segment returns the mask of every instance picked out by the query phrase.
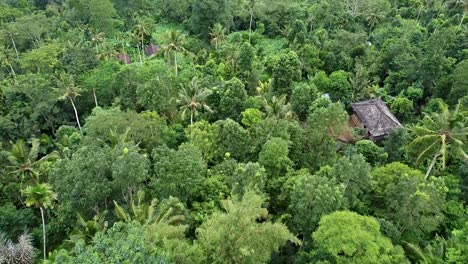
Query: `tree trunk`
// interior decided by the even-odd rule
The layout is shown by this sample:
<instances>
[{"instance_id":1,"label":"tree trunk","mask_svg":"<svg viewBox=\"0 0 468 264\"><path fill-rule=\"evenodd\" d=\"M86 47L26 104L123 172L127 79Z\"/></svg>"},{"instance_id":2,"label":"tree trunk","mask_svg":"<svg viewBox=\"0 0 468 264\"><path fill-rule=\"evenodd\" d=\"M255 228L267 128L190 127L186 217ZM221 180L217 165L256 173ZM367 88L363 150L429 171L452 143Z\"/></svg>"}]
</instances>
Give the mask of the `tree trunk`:
<instances>
[{"instance_id":1,"label":"tree trunk","mask_svg":"<svg viewBox=\"0 0 468 264\"><path fill-rule=\"evenodd\" d=\"M15 73L14 69L10 63L8 63L9 66L14 78L16 78L16 73Z\"/></svg>"},{"instance_id":2,"label":"tree trunk","mask_svg":"<svg viewBox=\"0 0 468 264\"><path fill-rule=\"evenodd\" d=\"M78 112L74 103L73 99L71 97L69 98L75 113L75 116L77 123L78 126L81 134L83 134L82 131L81 125L79 119Z\"/></svg>"},{"instance_id":3,"label":"tree trunk","mask_svg":"<svg viewBox=\"0 0 468 264\"><path fill-rule=\"evenodd\" d=\"M250 15L250 19L249 30L249 44L251 41L251 35L252 29L253 17L253 13L252 6L249 11Z\"/></svg>"},{"instance_id":4,"label":"tree trunk","mask_svg":"<svg viewBox=\"0 0 468 264\"><path fill-rule=\"evenodd\" d=\"M191 109L190 113L191 111L191 119L190 117L191 126L193 126L193 109Z\"/></svg>"},{"instance_id":5,"label":"tree trunk","mask_svg":"<svg viewBox=\"0 0 468 264\"><path fill-rule=\"evenodd\" d=\"M464 19L466 15L466 9L463 13L463 15L459 24L460 28L462 26Z\"/></svg>"},{"instance_id":6,"label":"tree trunk","mask_svg":"<svg viewBox=\"0 0 468 264\"><path fill-rule=\"evenodd\" d=\"M46 232L45 225L44 210L42 206L41 205L40 210L42 219L43 235L43 255L45 261L47 257L46 248Z\"/></svg>"},{"instance_id":7,"label":"tree trunk","mask_svg":"<svg viewBox=\"0 0 468 264\"><path fill-rule=\"evenodd\" d=\"M93 94L96 108L97 106L98 108L98 105L96 93L95 88L93 88Z\"/></svg>"},{"instance_id":8,"label":"tree trunk","mask_svg":"<svg viewBox=\"0 0 468 264\"><path fill-rule=\"evenodd\" d=\"M10 38L12 42L14 49L15 50L17 59L19 60L19 55L18 51L16 47L15 41L14 41L13 37L10 36Z\"/></svg>"},{"instance_id":9,"label":"tree trunk","mask_svg":"<svg viewBox=\"0 0 468 264\"><path fill-rule=\"evenodd\" d=\"M178 76L178 72L177 57L177 53L178 52L174 51L174 58L175 72L176 77Z\"/></svg>"},{"instance_id":10,"label":"tree trunk","mask_svg":"<svg viewBox=\"0 0 468 264\"><path fill-rule=\"evenodd\" d=\"M425 175L425 178L423 179L427 180L427 179L430 174L430 173L434 166L437 159L440 155L440 153L436 153L438 154L435 154L429 167Z\"/></svg>"}]
</instances>

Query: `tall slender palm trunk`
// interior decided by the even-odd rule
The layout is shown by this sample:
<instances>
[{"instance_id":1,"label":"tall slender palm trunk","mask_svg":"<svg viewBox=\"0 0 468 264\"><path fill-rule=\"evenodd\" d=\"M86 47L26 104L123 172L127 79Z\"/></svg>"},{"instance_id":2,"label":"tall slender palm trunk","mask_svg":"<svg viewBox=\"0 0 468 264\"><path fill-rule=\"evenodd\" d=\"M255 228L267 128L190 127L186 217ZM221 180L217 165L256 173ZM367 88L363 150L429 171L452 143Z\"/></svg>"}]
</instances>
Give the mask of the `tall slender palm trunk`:
<instances>
[{"instance_id":1,"label":"tall slender palm trunk","mask_svg":"<svg viewBox=\"0 0 468 264\"><path fill-rule=\"evenodd\" d=\"M13 45L16 55L16 56L19 61L19 52L18 51L14 40L13 37L10 36L11 41Z\"/></svg>"},{"instance_id":2,"label":"tall slender palm trunk","mask_svg":"<svg viewBox=\"0 0 468 264\"><path fill-rule=\"evenodd\" d=\"M74 103L74 101L71 97L69 98L75 113L75 116L77 124L79 128L81 134L83 134L81 125L79 119L78 112Z\"/></svg>"},{"instance_id":3,"label":"tall slender palm trunk","mask_svg":"<svg viewBox=\"0 0 468 264\"><path fill-rule=\"evenodd\" d=\"M177 57L177 53L178 52L174 51L174 56L173 54L174 58L175 74L177 76L178 76L178 72Z\"/></svg>"},{"instance_id":4,"label":"tall slender palm trunk","mask_svg":"<svg viewBox=\"0 0 468 264\"><path fill-rule=\"evenodd\" d=\"M194 113L193 115L193 109L191 109L190 113L191 111L191 119L190 117L191 126L193 126L193 117Z\"/></svg>"},{"instance_id":5,"label":"tall slender palm trunk","mask_svg":"<svg viewBox=\"0 0 468 264\"><path fill-rule=\"evenodd\" d=\"M97 97L96 94L95 88L93 88L93 95L96 108L97 107L98 107Z\"/></svg>"},{"instance_id":6,"label":"tall slender palm trunk","mask_svg":"<svg viewBox=\"0 0 468 264\"><path fill-rule=\"evenodd\" d=\"M41 205L40 210L42 219L43 235L43 257L45 261L47 257L46 246L46 234L45 223L44 210L42 206Z\"/></svg>"}]
</instances>

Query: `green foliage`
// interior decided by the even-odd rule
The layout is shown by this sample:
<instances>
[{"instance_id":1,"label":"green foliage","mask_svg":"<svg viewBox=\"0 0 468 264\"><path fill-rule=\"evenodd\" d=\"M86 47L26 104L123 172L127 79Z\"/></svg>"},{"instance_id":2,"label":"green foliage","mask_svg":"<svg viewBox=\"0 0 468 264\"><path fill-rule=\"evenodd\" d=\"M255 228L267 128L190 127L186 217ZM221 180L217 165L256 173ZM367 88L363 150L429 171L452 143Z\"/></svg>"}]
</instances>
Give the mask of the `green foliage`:
<instances>
[{"instance_id":1,"label":"green foliage","mask_svg":"<svg viewBox=\"0 0 468 264\"><path fill-rule=\"evenodd\" d=\"M242 114L242 124L243 124L247 127L252 127L256 125L263 120L264 114L264 113L259 110L255 108L248 108L240 114Z\"/></svg>"},{"instance_id":2,"label":"green foliage","mask_svg":"<svg viewBox=\"0 0 468 264\"><path fill-rule=\"evenodd\" d=\"M113 4L110 0L92 0L88 1L82 0L69 0L68 3L70 9L68 9L70 18L73 22L79 21L83 23L92 27L100 32L104 32L106 35L110 36L114 33L115 27L115 22L116 22L114 18L116 14Z\"/></svg>"},{"instance_id":3,"label":"green foliage","mask_svg":"<svg viewBox=\"0 0 468 264\"><path fill-rule=\"evenodd\" d=\"M468 257L467 247L468 243L467 238L467 233L468 227L466 221L464 227L460 229L453 230L451 236L447 250L446 255L446 263L463 263L468 260L467 255Z\"/></svg>"},{"instance_id":4,"label":"green foliage","mask_svg":"<svg viewBox=\"0 0 468 264\"><path fill-rule=\"evenodd\" d=\"M15 239L20 235L26 231L25 229L31 229L38 224L38 220L31 209L27 208L22 209L18 209L11 203L7 203L0 206L0 210L3 214L0 214L0 228L5 234L6 238L11 240Z\"/></svg>"},{"instance_id":5,"label":"green foliage","mask_svg":"<svg viewBox=\"0 0 468 264\"><path fill-rule=\"evenodd\" d=\"M21 64L23 69L28 72L37 73L52 73L58 68L59 60L59 56L61 49L59 45L55 44L51 44L47 45L44 45L36 49L31 50L27 53L25 53L21 60Z\"/></svg>"},{"instance_id":6,"label":"green foliage","mask_svg":"<svg viewBox=\"0 0 468 264\"><path fill-rule=\"evenodd\" d=\"M288 158L289 153L289 142L281 138L273 137L266 142L263 146L258 159L260 165L264 166L268 174L274 177L279 177L284 175L289 168L293 165L291 160Z\"/></svg>"},{"instance_id":7,"label":"green foliage","mask_svg":"<svg viewBox=\"0 0 468 264\"><path fill-rule=\"evenodd\" d=\"M468 70L468 60L465 59L457 64L456 68L455 68L451 78L453 82L453 83L452 87L448 96L448 101L453 105L454 105L458 102L461 97L465 96L468 92L468 85L466 81L466 73Z\"/></svg>"},{"instance_id":8,"label":"green foliage","mask_svg":"<svg viewBox=\"0 0 468 264\"><path fill-rule=\"evenodd\" d=\"M60 263L124 263L129 261L133 263L168 263L164 253L161 249L156 248L145 240L145 229L136 222L128 223L118 222L105 233L97 233L93 245L85 246L83 242L77 244L73 251L60 250L55 257L55 262Z\"/></svg>"},{"instance_id":9,"label":"green foliage","mask_svg":"<svg viewBox=\"0 0 468 264\"><path fill-rule=\"evenodd\" d=\"M217 110L218 111L221 119L230 118L239 122L241 113L244 109L245 101L247 98L247 93L242 82L238 78L233 78L225 83L220 92L220 96L219 107Z\"/></svg>"},{"instance_id":10,"label":"green foliage","mask_svg":"<svg viewBox=\"0 0 468 264\"><path fill-rule=\"evenodd\" d=\"M392 163L376 169L372 172L372 176L374 183L375 199L377 214L395 223L404 239L409 242L418 241L423 238L431 232L437 229L442 222L444 217L442 212L445 205L445 198L446 188L442 179L431 178L425 182L424 176L420 171L412 169L404 164L398 163Z\"/></svg>"},{"instance_id":11,"label":"green foliage","mask_svg":"<svg viewBox=\"0 0 468 264\"><path fill-rule=\"evenodd\" d=\"M351 85L348 80L348 73L342 70L332 72L328 77L325 72L319 72L313 77L312 81L317 87L320 92L324 93L329 94L333 101L340 101L347 106L351 102L353 95L353 90Z\"/></svg>"},{"instance_id":12,"label":"green foliage","mask_svg":"<svg viewBox=\"0 0 468 264\"><path fill-rule=\"evenodd\" d=\"M164 144L169 143L174 132L167 126L165 120L159 116L154 112L145 112L137 114L133 111L122 111L116 108L104 109L97 107L87 119L84 128L86 136L84 140L89 141L101 140L108 143L112 142L113 135L125 135L125 140L136 142L141 142L142 146L148 149Z\"/></svg>"},{"instance_id":13,"label":"green foliage","mask_svg":"<svg viewBox=\"0 0 468 264\"><path fill-rule=\"evenodd\" d=\"M209 29L213 27L217 23L218 23L227 28L231 26L233 17L231 11L232 5L230 2L222 0L208 0L203 2L195 1L192 7L192 13L190 17L189 25L191 30L202 38L208 39L209 35Z\"/></svg>"},{"instance_id":14,"label":"green foliage","mask_svg":"<svg viewBox=\"0 0 468 264\"><path fill-rule=\"evenodd\" d=\"M247 156L251 149L250 141L251 141L250 137L248 133L241 125L231 119L227 119L223 121L218 121L214 124L219 128L219 136L217 142L221 149L220 153L225 154L229 153L231 157L241 161L245 160Z\"/></svg>"},{"instance_id":15,"label":"green foliage","mask_svg":"<svg viewBox=\"0 0 468 264\"><path fill-rule=\"evenodd\" d=\"M317 173L318 174L312 175L306 171L302 170L292 177L287 180L293 182L290 200L289 211L291 212L294 229L301 233L305 237L309 237L316 228L322 216L323 216L338 210L345 206L344 201L344 186L336 182L334 178L329 179L322 170Z\"/></svg>"},{"instance_id":16,"label":"green foliage","mask_svg":"<svg viewBox=\"0 0 468 264\"><path fill-rule=\"evenodd\" d=\"M391 104L390 109L391 107L392 112L396 114L398 118L404 119L410 116L413 110L413 101L405 97L397 97Z\"/></svg>"},{"instance_id":17,"label":"green foliage","mask_svg":"<svg viewBox=\"0 0 468 264\"><path fill-rule=\"evenodd\" d=\"M419 124L412 127L411 130L415 138L410 145L411 150L416 156L416 163L424 161L425 159L432 158L432 163L429 167L426 177L427 178L432 168L435 163L439 164L440 170L445 170L447 162L451 159L460 159L467 160L468 156L465 151L468 138L467 120L464 112L459 111L459 104L454 111L450 111L447 106L441 106L441 112L435 112L430 114L426 114Z\"/></svg>"},{"instance_id":18,"label":"green foliage","mask_svg":"<svg viewBox=\"0 0 468 264\"><path fill-rule=\"evenodd\" d=\"M359 154L363 155L366 159L366 161L373 165L382 164L385 162L389 154L385 152L384 149L378 146L373 142L369 140L361 140L357 142L356 143L356 150Z\"/></svg>"},{"instance_id":19,"label":"green foliage","mask_svg":"<svg viewBox=\"0 0 468 264\"><path fill-rule=\"evenodd\" d=\"M330 173L336 180L344 186L344 197L348 206L353 209L360 212L366 211L367 207L367 195L371 186L370 166L362 155L352 155L349 157L342 157L336 161Z\"/></svg>"},{"instance_id":20,"label":"green foliage","mask_svg":"<svg viewBox=\"0 0 468 264\"><path fill-rule=\"evenodd\" d=\"M254 192L250 191L244 194L242 200L226 200L224 203L225 212L218 212L212 215L211 218L197 229L198 242L200 246L204 251L206 255L206 261L212 263L268 263L272 253L276 251L288 241L296 242L297 240L288 230L283 224L267 221L257 222L258 219L268 220L268 211L262 207L264 200L261 196L257 195Z\"/></svg>"},{"instance_id":21,"label":"green foliage","mask_svg":"<svg viewBox=\"0 0 468 264\"><path fill-rule=\"evenodd\" d=\"M318 260L327 261L337 263L409 263L405 257L401 247L392 245L391 241L380 233L380 228L379 224L375 218L360 215L356 213L348 211L339 211L323 217L320 221L318 230L313 233L314 242L316 241L313 253Z\"/></svg>"},{"instance_id":22,"label":"green foliage","mask_svg":"<svg viewBox=\"0 0 468 264\"><path fill-rule=\"evenodd\" d=\"M314 84L309 84L301 83L294 86L291 97L291 102L292 108L300 120L306 120L309 112L309 107L311 106L312 102L316 100L318 96L317 95L317 89Z\"/></svg>"},{"instance_id":23,"label":"green foliage","mask_svg":"<svg viewBox=\"0 0 468 264\"><path fill-rule=\"evenodd\" d=\"M148 158L144 155L139 153L139 148L129 144L119 144L113 147L88 145L80 148L70 157L59 161L55 165L50 174L51 182L53 183L58 196L58 200L65 205L64 210L69 206L76 212L68 212L68 218L78 212L82 213L85 216L89 216L93 209L104 208L106 199L110 198L119 199L124 194L132 190L136 190L139 185L149 177L149 169Z\"/></svg>"},{"instance_id":24,"label":"green foliage","mask_svg":"<svg viewBox=\"0 0 468 264\"><path fill-rule=\"evenodd\" d=\"M340 137L347 126L347 114L343 107L340 103L333 103L328 99L323 97L314 101L310 108L311 111L305 125L305 139L304 139L309 156L306 161L307 166L311 168L317 169L322 166L332 163L336 156L336 150L337 148L335 140Z\"/></svg>"},{"instance_id":25,"label":"green foliage","mask_svg":"<svg viewBox=\"0 0 468 264\"><path fill-rule=\"evenodd\" d=\"M219 153L219 149L218 147L217 140L219 136L219 132L218 127L202 119L202 121L196 122L185 130L186 137L189 139L190 143L198 148L202 153L205 161L210 162L219 157L224 153Z\"/></svg>"},{"instance_id":26,"label":"green foliage","mask_svg":"<svg viewBox=\"0 0 468 264\"><path fill-rule=\"evenodd\" d=\"M239 69L241 72L245 72L250 73L252 70L253 63L255 59L255 49L249 43L245 42L246 43L243 43L240 49L239 56Z\"/></svg>"},{"instance_id":27,"label":"green foliage","mask_svg":"<svg viewBox=\"0 0 468 264\"><path fill-rule=\"evenodd\" d=\"M400 247L393 247L379 232L403 247L409 260L416 263L464 263L467 186L467 90L466 1L311 0L0 0L0 226L12 242L1 240L0 247L16 248L16 239L25 229L32 230L35 246L43 246L44 263L370 263L406 263ZM350 128L351 104L375 98L383 99L403 126L374 141L361 139L360 128ZM329 224L338 235L321 236L321 244L312 235L322 219L338 210L351 210L366 216L349 216L351 225ZM273 219L289 226L305 244L297 246L290 242L294 240L283 224L272 224ZM331 246L325 242L345 238ZM40 207L33 210L27 204Z\"/></svg>"},{"instance_id":28,"label":"green foliage","mask_svg":"<svg viewBox=\"0 0 468 264\"><path fill-rule=\"evenodd\" d=\"M284 94L291 95L291 86L295 81L299 81L301 78L301 63L297 54L293 51L288 50L282 53L275 59L273 68L272 72L273 82L273 90L274 94L278 96Z\"/></svg>"},{"instance_id":29,"label":"green foliage","mask_svg":"<svg viewBox=\"0 0 468 264\"><path fill-rule=\"evenodd\" d=\"M164 198L171 196L179 197L184 202L189 200L192 194L194 187L201 183L207 172L207 165L200 150L196 146L189 144L182 144L176 151L164 146L154 150L153 153L155 177L152 179L151 184L155 189L159 197Z\"/></svg>"}]
</instances>

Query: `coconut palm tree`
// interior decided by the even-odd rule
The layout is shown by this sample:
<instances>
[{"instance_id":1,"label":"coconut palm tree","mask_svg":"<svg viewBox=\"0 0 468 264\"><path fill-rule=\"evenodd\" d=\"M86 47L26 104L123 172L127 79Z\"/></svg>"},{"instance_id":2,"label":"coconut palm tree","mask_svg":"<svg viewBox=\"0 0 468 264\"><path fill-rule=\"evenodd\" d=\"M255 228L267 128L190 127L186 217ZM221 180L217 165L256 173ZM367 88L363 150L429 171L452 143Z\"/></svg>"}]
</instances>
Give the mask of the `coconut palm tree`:
<instances>
[{"instance_id":1,"label":"coconut palm tree","mask_svg":"<svg viewBox=\"0 0 468 264\"><path fill-rule=\"evenodd\" d=\"M59 157L58 153L54 151L40 158L39 157L40 139L32 139L31 147L28 147L24 140L20 139L14 143L9 151L4 151L4 155L5 154L10 164L10 165L6 167L11 169L10 173L14 174L18 176L22 184L25 178L29 178L32 182L39 183L39 168L42 163L48 161L58 159Z\"/></svg>"},{"instance_id":2,"label":"coconut palm tree","mask_svg":"<svg viewBox=\"0 0 468 264\"><path fill-rule=\"evenodd\" d=\"M172 56L173 62L175 69L175 73L176 77L178 74L177 53L186 51L184 47L183 46L185 43L185 36L178 30L170 30L170 31L166 33L166 44L162 46L162 50L164 51L165 56L170 57Z\"/></svg>"},{"instance_id":3,"label":"coconut palm tree","mask_svg":"<svg viewBox=\"0 0 468 264\"><path fill-rule=\"evenodd\" d=\"M272 79L268 79L270 80L264 82L260 81L259 82L257 87L256 88L256 89L258 96L264 96L268 94L271 90L272 84Z\"/></svg>"},{"instance_id":4,"label":"coconut palm tree","mask_svg":"<svg viewBox=\"0 0 468 264\"><path fill-rule=\"evenodd\" d=\"M204 110L209 112L213 112L212 110L206 103L207 98L212 94L212 90L205 88L201 88L197 78L195 76L191 82L189 86L187 87L182 86L182 88L178 95L178 96L175 100L176 104L180 107L181 116L184 120L188 110L190 113L190 124L193 125L193 121L194 115L197 115L199 110Z\"/></svg>"},{"instance_id":5,"label":"coconut palm tree","mask_svg":"<svg viewBox=\"0 0 468 264\"><path fill-rule=\"evenodd\" d=\"M435 165L438 161L443 171L450 156L459 157L468 161L468 156L466 152L468 136L468 129L467 127L468 119L460 109L460 104L457 105L454 111L450 111L446 104L440 104L440 112L426 114L421 122L410 129L416 138L411 142L409 146L417 155L416 162L418 163L432 157L432 160L425 176L427 178Z\"/></svg>"},{"instance_id":6,"label":"coconut palm tree","mask_svg":"<svg viewBox=\"0 0 468 264\"><path fill-rule=\"evenodd\" d=\"M73 78L71 76L62 73L60 76L59 85L61 86L61 90L62 94L59 98L59 100L64 100L68 99L73 107L77 124L82 135L82 129L79 118L78 112L76 107L75 102L76 97L80 96L81 89L79 86L75 85ZM97 105L97 99L95 94L94 93L94 97L96 105Z\"/></svg>"},{"instance_id":7,"label":"coconut palm tree","mask_svg":"<svg viewBox=\"0 0 468 264\"><path fill-rule=\"evenodd\" d=\"M43 247L44 261L47 257L46 248L46 234L45 223L44 210L48 208L53 208L53 203L56 198L56 194L52 191L52 187L49 184L43 183L41 184L37 184L33 186L28 186L23 192L27 197L26 201L26 205L30 207L33 206L40 209L42 221L43 229Z\"/></svg>"},{"instance_id":8,"label":"coconut palm tree","mask_svg":"<svg viewBox=\"0 0 468 264\"><path fill-rule=\"evenodd\" d=\"M271 100L264 99L264 106L268 117L272 117L278 119L288 119L292 117L293 113L291 109L291 106L287 101L286 95L282 95L278 97L274 95L271 99Z\"/></svg>"},{"instance_id":9,"label":"coconut palm tree","mask_svg":"<svg viewBox=\"0 0 468 264\"><path fill-rule=\"evenodd\" d=\"M137 221L145 225L156 225L160 224L171 225L183 225L187 222L186 211L183 205L178 198L170 197L160 202L156 199L152 199L149 203L144 203L145 192L141 190L137 192L136 201L132 198L130 205L130 211L128 212L115 201L113 201L115 206L115 213L119 219L126 222Z\"/></svg>"},{"instance_id":10,"label":"coconut palm tree","mask_svg":"<svg viewBox=\"0 0 468 264\"><path fill-rule=\"evenodd\" d=\"M217 23L211 29L210 37L211 35L211 44L213 44L214 45L216 50L218 50L218 46L225 41L226 36L225 35L225 29L221 24Z\"/></svg>"},{"instance_id":11,"label":"coconut palm tree","mask_svg":"<svg viewBox=\"0 0 468 264\"><path fill-rule=\"evenodd\" d=\"M132 30L132 32L137 39L139 44L138 47L140 59L140 64L142 64L142 57L144 57L144 42L151 34L149 28L149 23L144 19L139 18L136 23Z\"/></svg>"},{"instance_id":12,"label":"coconut palm tree","mask_svg":"<svg viewBox=\"0 0 468 264\"><path fill-rule=\"evenodd\" d=\"M90 42L94 45L97 55L99 52L98 45L102 44L105 40L105 33L103 32L99 32L98 30L94 29L90 29L90 36L91 34Z\"/></svg>"}]
</instances>

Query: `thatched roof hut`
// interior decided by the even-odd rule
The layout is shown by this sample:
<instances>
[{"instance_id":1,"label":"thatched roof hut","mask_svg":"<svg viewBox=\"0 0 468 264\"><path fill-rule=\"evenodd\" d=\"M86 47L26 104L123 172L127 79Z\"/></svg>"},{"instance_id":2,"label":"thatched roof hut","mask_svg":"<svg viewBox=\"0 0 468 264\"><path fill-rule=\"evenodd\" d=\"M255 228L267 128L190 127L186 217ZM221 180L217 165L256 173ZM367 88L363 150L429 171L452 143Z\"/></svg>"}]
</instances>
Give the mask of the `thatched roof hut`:
<instances>
[{"instance_id":1,"label":"thatched roof hut","mask_svg":"<svg viewBox=\"0 0 468 264\"><path fill-rule=\"evenodd\" d=\"M350 125L354 127L360 127L366 130L368 137L374 141L378 141L382 139L392 131L403 126L401 124L397 119L390 111L386 104L382 100L378 99L373 99L371 100L359 102L352 104L352 108L354 113L349 120Z\"/></svg>"},{"instance_id":2,"label":"thatched roof hut","mask_svg":"<svg viewBox=\"0 0 468 264\"><path fill-rule=\"evenodd\" d=\"M124 53L121 53L117 55L116 58L120 61L121 61L125 64L130 64L131 62L131 57L128 55Z\"/></svg>"},{"instance_id":3,"label":"thatched roof hut","mask_svg":"<svg viewBox=\"0 0 468 264\"><path fill-rule=\"evenodd\" d=\"M158 53L160 49L160 47L159 46L152 43L150 44L149 45L145 47L145 54L148 58L149 57Z\"/></svg>"}]
</instances>

